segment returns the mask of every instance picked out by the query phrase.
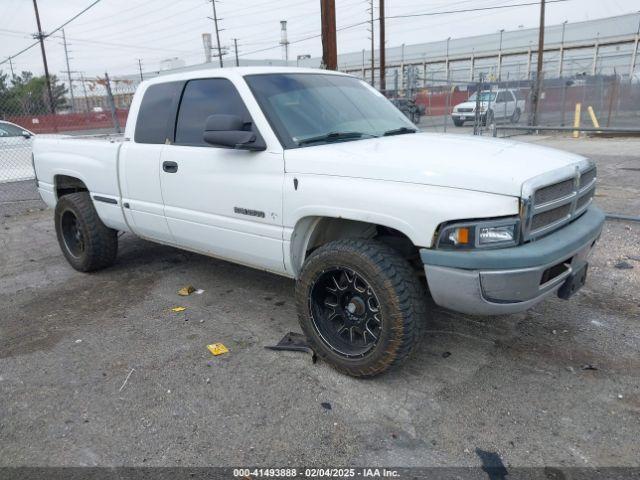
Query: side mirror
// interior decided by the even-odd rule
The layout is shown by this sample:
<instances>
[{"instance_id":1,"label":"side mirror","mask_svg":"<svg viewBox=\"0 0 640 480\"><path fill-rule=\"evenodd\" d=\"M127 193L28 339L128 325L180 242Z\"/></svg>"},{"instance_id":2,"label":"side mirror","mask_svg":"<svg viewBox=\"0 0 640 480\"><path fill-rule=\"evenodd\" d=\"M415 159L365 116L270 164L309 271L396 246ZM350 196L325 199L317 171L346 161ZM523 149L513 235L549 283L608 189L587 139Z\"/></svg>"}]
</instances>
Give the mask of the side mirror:
<instances>
[{"instance_id":1,"label":"side mirror","mask_svg":"<svg viewBox=\"0 0 640 480\"><path fill-rule=\"evenodd\" d=\"M209 144L219 146L256 151L265 150L266 146L262 140L258 138L254 132L244 130L244 123L240 117L236 115L217 114L207 117L205 124L203 135L203 140Z\"/></svg>"},{"instance_id":2,"label":"side mirror","mask_svg":"<svg viewBox=\"0 0 640 480\"><path fill-rule=\"evenodd\" d=\"M22 136L26 139L30 139L32 135L28 132L24 131L22 132Z\"/></svg>"}]
</instances>

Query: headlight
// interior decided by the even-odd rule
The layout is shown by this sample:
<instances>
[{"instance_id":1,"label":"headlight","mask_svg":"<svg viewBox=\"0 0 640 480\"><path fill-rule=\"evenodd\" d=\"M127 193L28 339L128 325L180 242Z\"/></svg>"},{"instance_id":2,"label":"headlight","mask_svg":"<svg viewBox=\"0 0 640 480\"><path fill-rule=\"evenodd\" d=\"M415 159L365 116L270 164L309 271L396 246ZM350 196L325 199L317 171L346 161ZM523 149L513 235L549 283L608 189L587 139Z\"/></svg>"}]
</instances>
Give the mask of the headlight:
<instances>
[{"instance_id":1,"label":"headlight","mask_svg":"<svg viewBox=\"0 0 640 480\"><path fill-rule=\"evenodd\" d=\"M437 248L465 250L477 248L488 248L507 247L517 245L519 238L519 219L514 218L489 221L483 221L451 224L441 227L437 243Z\"/></svg>"}]
</instances>

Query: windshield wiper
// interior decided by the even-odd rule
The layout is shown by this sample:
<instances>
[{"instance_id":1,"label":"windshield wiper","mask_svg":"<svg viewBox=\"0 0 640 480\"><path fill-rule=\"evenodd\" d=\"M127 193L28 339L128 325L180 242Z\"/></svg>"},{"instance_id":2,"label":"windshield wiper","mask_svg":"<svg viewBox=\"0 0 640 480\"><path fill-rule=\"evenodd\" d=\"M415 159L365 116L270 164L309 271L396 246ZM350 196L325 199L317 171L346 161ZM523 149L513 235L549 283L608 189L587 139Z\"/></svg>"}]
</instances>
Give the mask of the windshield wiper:
<instances>
[{"instance_id":1,"label":"windshield wiper","mask_svg":"<svg viewBox=\"0 0 640 480\"><path fill-rule=\"evenodd\" d=\"M307 138L297 141L297 145L304 145L313 143L324 142L328 142L361 138L364 136L374 137L376 136L371 134L360 132L337 132L337 131L321 135Z\"/></svg>"},{"instance_id":2,"label":"windshield wiper","mask_svg":"<svg viewBox=\"0 0 640 480\"><path fill-rule=\"evenodd\" d=\"M385 132L384 132L383 136L388 136L404 134L415 133L418 131L415 129L410 128L406 127L400 127L400 128L389 130Z\"/></svg>"}]
</instances>

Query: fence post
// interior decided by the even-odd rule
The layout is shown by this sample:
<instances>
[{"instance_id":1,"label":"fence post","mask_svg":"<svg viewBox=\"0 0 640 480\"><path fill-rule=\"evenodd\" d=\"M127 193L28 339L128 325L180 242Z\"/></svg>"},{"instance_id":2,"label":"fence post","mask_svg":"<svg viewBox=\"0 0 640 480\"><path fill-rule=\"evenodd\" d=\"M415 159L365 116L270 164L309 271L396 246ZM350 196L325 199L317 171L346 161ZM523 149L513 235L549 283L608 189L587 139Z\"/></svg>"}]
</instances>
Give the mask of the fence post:
<instances>
[{"instance_id":1,"label":"fence post","mask_svg":"<svg viewBox=\"0 0 640 480\"><path fill-rule=\"evenodd\" d=\"M108 101L110 107L113 123L116 133L121 134L121 128L119 120L116 109L115 101L112 93L109 76L107 72L105 72L105 81L107 93Z\"/></svg>"},{"instance_id":2,"label":"fence post","mask_svg":"<svg viewBox=\"0 0 640 480\"><path fill-rule=\"evenodd\" d=\"M483 78L482 72L479 77L479 80L477 84L476 91L476 103L474 111L475 112L474 119L474 130L473 135L481 135L481 130L480 126L481 122L480 115L480 97L482 88Z\"/></svg>"}]
</instances>

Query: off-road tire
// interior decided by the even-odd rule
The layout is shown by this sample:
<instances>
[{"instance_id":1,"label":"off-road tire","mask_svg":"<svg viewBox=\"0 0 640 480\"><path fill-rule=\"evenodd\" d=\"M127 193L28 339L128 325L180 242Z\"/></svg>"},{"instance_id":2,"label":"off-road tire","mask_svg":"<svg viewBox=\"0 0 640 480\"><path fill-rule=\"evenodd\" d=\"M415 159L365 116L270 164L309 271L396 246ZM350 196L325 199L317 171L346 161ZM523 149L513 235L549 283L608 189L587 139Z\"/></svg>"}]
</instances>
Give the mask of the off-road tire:
<instances>
[{"instance_id":1,"label":"off-road tire","mask_svg":"<svg viewBox=\"0 0 640 480\"><path fill-rule=\"evenodd\" d=\"M357 239L345 239L328 243L314 251L305 261L296 285L296 305L300 325L311 346L318 356L342 373L355 377L373 377L401 364L417 346L426 326L426 291L410 264L388 245L373 240ZM383 321L378 342L366 356L359 358L352 358L341 355L327 345L316 329L312 316L311 295L315 284L324 272L336 267L354 270L369 283L379 300Z\"/></svg>"},{"instance_id":2,"label":"off-road tire","mask_svg":"<svg viewBox=\"0 0 640 480\"><path fill-rule=\"evenodd\" d=\"M112 265L116 259L118 242L117 231L109 228L101 221L93 205L88 192L78 192L62 196L58 201L55 210L54 219L57 237L61 249L66 259L74 269L83 272L95 271ZM76 217L77 227L83 238L83 251L76 255L71 252L65 241L63 233L62 218L68 212Z\"/></svg>"}]
</instances>

